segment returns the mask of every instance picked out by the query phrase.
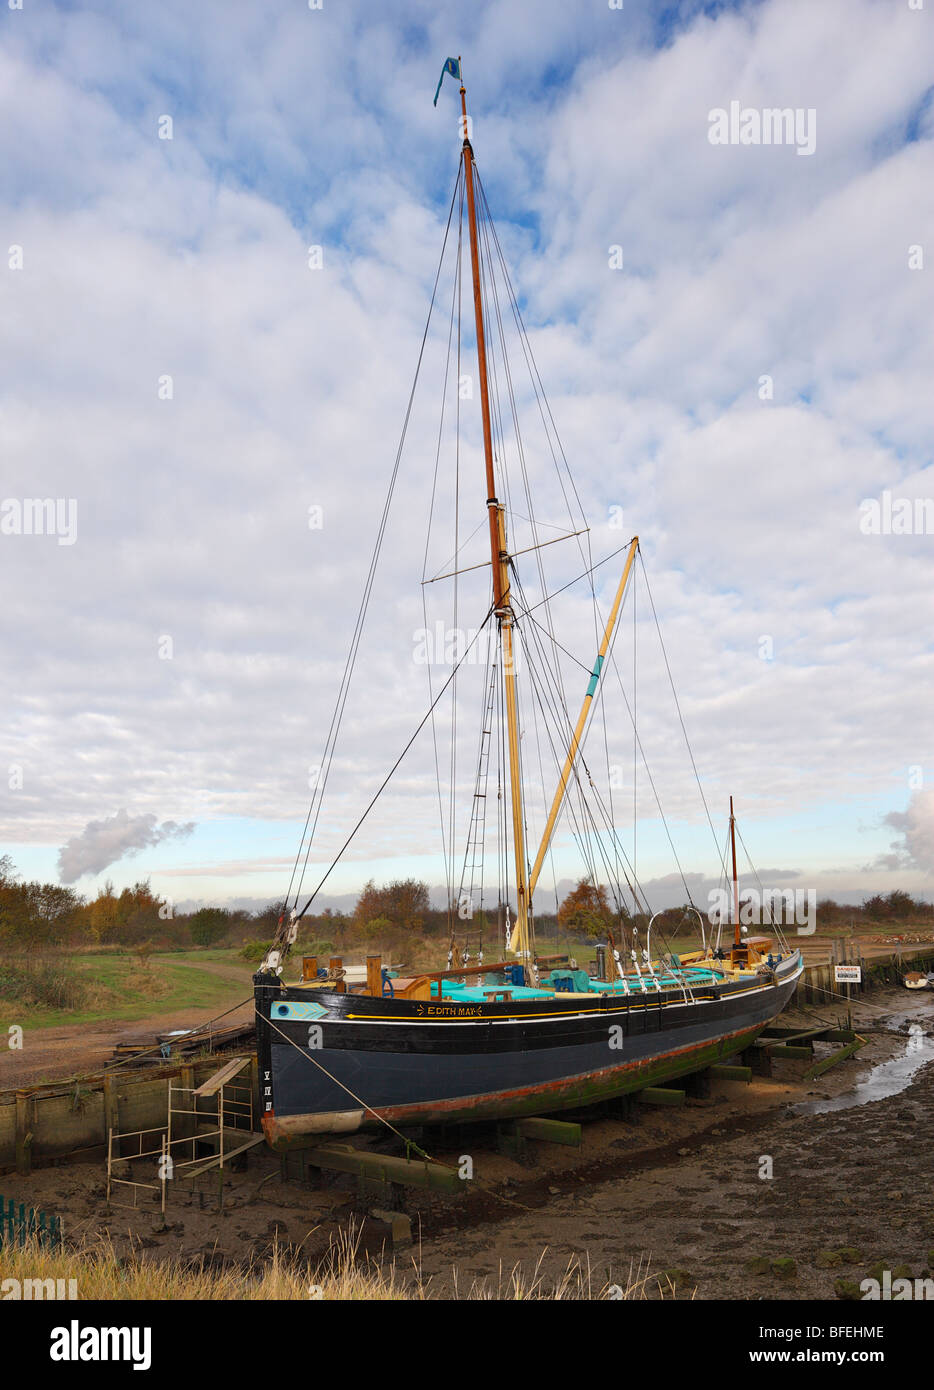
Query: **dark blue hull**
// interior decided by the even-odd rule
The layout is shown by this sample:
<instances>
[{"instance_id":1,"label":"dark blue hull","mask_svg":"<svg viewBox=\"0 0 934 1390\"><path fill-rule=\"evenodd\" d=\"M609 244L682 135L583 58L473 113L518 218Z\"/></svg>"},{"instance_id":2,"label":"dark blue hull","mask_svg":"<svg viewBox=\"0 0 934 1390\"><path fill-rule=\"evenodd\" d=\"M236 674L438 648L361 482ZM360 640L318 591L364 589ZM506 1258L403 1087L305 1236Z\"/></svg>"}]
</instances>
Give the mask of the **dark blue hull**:
<instances>
[{"instance_id":1,"label":"dark blue hull","mask_svg":"<svg viewBox=\"0 0 934 1390\"><path fill-rule=\"evenodd\" d=\"M300 987L257 990L257 1025L264 1094L264 1127L271 1142L281 1144L302 1135L346 1132L385 1121L416 1124L534 1114L589 1104L701 1069L740 1051L784 1008L796 988L801 966L797 952L780 966L775 983L748 980L697 992L688 1002L682 993L552 999L481 1007L467 1012L453 1005L440 1019L425 1012L438 1006L315 992L314 1004Z\"/></svg>"}]
</instances>

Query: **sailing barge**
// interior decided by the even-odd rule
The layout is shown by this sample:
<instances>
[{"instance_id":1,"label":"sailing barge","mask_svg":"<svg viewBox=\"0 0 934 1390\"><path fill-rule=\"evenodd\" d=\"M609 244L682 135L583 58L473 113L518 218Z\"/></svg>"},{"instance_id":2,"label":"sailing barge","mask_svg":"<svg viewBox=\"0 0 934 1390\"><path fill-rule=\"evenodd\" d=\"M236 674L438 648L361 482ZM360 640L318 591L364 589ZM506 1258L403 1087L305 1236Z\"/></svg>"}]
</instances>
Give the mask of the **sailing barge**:
<instances>
[{"instance_id":1,"label":"sailing barge","mask_svg":"<svg viewBox=\"0 0 934 1390\"><path fill-rule=\"evenodd\" d=\"M338 958L324 968L306 957L302 981L288 985L281 978L284 961L310 903L280 919L278 933L254 980L264 1130L271 1145L283 1149L316 1136L390 1124L396 1127L541 1114L593 1104L700 1070L742 1051L789 1002L802 969L801 955L777 937L746 937L741 932L732 801L730 827L733 855L733 930L726 950L701 933L701 950L653 956L650 924L643 947L633 925L625 951L618 949L611 932L594 977L567 958L536 955L532 899L562 809L577 778L585 732L638 550L638 537L633 538L576 724L559 746L566 753L534 863L527 852L516 650L523 618L514 559L507 538L507 509L497 495L499 456L494 449L495 415L491 413L486 313L481 256L485 242L478 233L478 184L459 59L448 59L444 70L459 79L464 134L459 178L468 224L492 582L490 621L495 623L503 743L508 749L508 811L515 917L504 960L453 965L453 941L447 969L400 978L369 956L365 982L352 983Z\"/></svg>"}]
</instances>

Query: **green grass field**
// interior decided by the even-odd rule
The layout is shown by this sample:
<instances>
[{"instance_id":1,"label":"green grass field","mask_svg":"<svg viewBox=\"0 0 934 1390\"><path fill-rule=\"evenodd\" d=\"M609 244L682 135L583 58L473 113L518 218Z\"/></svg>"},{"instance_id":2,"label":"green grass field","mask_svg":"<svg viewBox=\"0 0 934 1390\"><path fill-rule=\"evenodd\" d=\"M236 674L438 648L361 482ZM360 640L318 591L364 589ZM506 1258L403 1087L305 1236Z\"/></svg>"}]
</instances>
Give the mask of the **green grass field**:
<instances>
[{"instance_id":1,"label":"green grass field","mask_svg":"<svg viewBox=\"0 0 934 1390\"><path fill-rule=\"evenodd\" d=\"M31 1030L115 1020L126 1021L187 1010L215 1009L219 1013L250 997L252 966L238 959L236 951L193 951L154 954L143 967L134 953L114 954L75 954L67 957L68 968L87 988L87 1005L77 1009L50 1009L33 1006L29 1008L28 1026ZM212 973L209 966L219 964L236 968L237 978Z\"/></svg>"}]
</instances>

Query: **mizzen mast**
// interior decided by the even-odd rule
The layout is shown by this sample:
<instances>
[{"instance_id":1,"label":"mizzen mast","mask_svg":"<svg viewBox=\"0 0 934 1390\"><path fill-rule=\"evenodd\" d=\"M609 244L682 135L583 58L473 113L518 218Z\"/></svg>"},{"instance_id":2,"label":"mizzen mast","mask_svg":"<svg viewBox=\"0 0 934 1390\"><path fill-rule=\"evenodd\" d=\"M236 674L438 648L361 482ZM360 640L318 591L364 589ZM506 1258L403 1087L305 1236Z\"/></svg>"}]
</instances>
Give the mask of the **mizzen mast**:
<instances>
[{"instance_id":1,"label":"mizzen mast","mask_svg":"<svg viewBox=\"0 0 934 1390\"><path fill-rule=\"evenodd\" d=\"M733 964L744 964L747 958L748 951L742 939L741 931L735 832L735 820L732 795L730 801L730 835L732 855L732 868L733 890L732 898L733 914L734 938L731 956Z\"/></svg>"},{"instance_id":2,"label":"mizzen mast","mask_svg":"<svg viewBox=\"0 0 934 1390\"><path fill-rule=\"evenodd\" d=\"M498 625L503 662L510 773L511 813L517 896L517 917L514 936L527 980L534 983L536 975L532 942L531 912L528 882L521 766L518 702L515 666L515 619L511 601L509 559L506 541L504 507L497 498L494 465L474 180L474 156L469 138L465 88L461 72L460 92L463 128L463 151L474 301L480 393L495 614Z\"/></svg>"}]
</instances>

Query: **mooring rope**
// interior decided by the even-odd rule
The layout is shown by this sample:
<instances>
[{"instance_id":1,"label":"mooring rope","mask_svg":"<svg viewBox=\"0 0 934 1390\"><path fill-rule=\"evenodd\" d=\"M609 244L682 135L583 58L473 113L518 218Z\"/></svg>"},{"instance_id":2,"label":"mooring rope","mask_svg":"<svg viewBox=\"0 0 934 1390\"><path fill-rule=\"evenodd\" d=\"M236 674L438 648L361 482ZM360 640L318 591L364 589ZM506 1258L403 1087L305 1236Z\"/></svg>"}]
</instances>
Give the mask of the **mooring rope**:
<instances>
[{"instance_id":1,"label":"mooring rope","mask_svg":"<svg viewBox=\"0 0 934 1390\"><path fill-rule=\"evenodd\" d=\"M349 1095L369 1114L383 1124L403 1142L407 1151L412 1150L422 1157L426 1162L430 1162L451 1171L455 1170L435 1159L421 1148L416 1142L408 1139L387 1120L329 1071L307 1051L301 1047L268 1017L269 1026L298 1051L301 1056L315 1065L332 1081Z\"/></svg>"},{"instance_id":2,"label":"mooring rope","mask_svg":"<svg viewBox=\"0 0 934 1390\"><path fill-rule=\"evenodd\" d=\"M299 1052L300 1056L310 1061L349 1095L368 1113L384 1125L403 1142L406 1150L406 1158L412 1150L428 1163L451 1172L459 1171L453 1167L431 1156L414 1141L409 1139L330 1072L307 1051L302 1048L269 1018L267 1023ZM523 1211L530 1211L531 1209L493 1190L491 1186L479 1181L475 1185L497 1200Z\"/></svg>"},{"instance_id":3,"label":"mooring rope","mask_svg":"<svg viewBox=\"0 0 934 1390\"><path fill-rule=\"evenodd\" d=\"M158 1043L151 1047L131 1054L108 1066L67 1079L78 1081L90 1080L99 1075L107 1075L130 1062L135 1062L142 1058L162 1049L163 1044ZM212 1025L230 1014L247 1005L255 1002L255 996L251 996L202 1024L179 1035L179 1040L190 1038L212 1027ZM166 1058L167 1063L172 1059Z\"/></svg>"}]
</instances>

